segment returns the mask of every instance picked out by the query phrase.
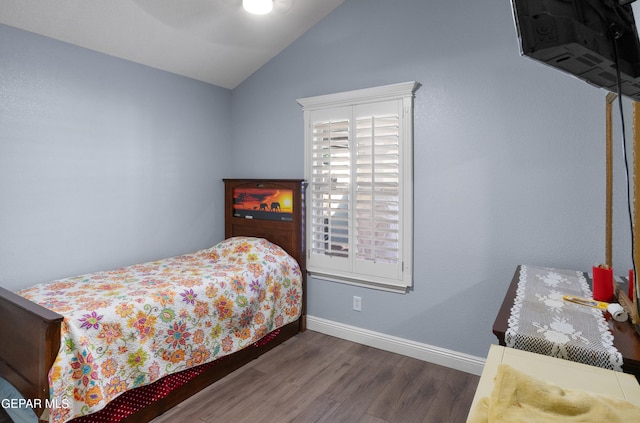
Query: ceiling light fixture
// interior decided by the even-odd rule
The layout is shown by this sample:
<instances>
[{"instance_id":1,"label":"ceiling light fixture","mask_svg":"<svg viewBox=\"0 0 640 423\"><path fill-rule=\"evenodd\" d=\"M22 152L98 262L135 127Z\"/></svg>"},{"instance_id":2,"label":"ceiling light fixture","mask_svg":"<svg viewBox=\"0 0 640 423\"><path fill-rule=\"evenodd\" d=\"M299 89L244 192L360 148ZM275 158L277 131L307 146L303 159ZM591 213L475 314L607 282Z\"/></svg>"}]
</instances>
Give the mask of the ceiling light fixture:
<instances>
[{"instance_id":1,"label":"ceiling light fixture","mask_svg":"<svg viewBox=\"0 0 640 423\"><path fill-rule=\"evenodd\" d=\"M273 0L243 0L243 8L249 13L262 15L263 14L267 14L271 12L273 8Z\"/></svg>"}]
</instances>

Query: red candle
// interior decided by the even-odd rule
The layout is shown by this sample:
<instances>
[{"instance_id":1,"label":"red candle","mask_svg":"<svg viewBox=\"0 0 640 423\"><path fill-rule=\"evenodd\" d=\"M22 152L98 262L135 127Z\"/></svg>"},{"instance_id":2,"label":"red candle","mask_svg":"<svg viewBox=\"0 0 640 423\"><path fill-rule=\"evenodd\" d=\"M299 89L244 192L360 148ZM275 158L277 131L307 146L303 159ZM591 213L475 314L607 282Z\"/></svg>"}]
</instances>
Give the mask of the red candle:
<instances>
[{"instance_id":1,"label":"red candle","mask_svg":"<svg viewBox=\"0 0 640 423\"><path fill-rule=\"evenodd\" d=\"M593 266L593 298L598 301L609 302L614 301L613 280L613 268L606 266Z\"/></svg>"}]
</instances>

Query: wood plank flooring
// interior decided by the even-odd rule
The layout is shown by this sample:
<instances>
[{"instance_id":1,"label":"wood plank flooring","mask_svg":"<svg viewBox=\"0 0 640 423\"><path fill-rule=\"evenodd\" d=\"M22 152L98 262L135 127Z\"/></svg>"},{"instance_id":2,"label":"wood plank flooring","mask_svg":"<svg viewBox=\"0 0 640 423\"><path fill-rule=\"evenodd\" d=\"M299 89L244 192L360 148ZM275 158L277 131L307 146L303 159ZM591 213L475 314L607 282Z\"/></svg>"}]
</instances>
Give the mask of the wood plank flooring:
<instances>
[{"instance_id":1,"label":"wood plank flooring","mask_svg":"<svg viewBox=\"0 0 640 423\"><path fill-rule=\"evenodd\" d=\"M465 422L473 396L479 380L477 376L407 357L372 348L311 331L307 331L296 336L153 420L153 423L166 423L178 421L239 423L244 422L277 423L288 422L325 422L329 423L350 422L369 422L373 423L396 422L410 423L415 422Z\"/></svg>"}]
</instances>

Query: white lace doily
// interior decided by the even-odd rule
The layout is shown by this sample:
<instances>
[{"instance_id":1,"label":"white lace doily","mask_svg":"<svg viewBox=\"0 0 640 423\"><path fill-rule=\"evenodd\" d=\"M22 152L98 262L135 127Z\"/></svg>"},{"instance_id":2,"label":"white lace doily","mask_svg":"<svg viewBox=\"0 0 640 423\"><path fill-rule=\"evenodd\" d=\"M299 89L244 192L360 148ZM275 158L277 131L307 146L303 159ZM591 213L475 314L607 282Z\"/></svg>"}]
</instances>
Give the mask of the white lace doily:
<instances>
[{"instance_id":1,"label":"white lace doily","mask_svg":"<svg viewBox=\"0 0 640 423\"><path fill-rule=\"evenodd\" d=\"M572 295L585 298L592 298L592 292L583 272L527 266L521 266L515 301L512 308L505 337L506 346L622 372L622 355L613 344L613 338L601 310L580 305L562 300L564 295Z\"/></svg>"}]
</instances>

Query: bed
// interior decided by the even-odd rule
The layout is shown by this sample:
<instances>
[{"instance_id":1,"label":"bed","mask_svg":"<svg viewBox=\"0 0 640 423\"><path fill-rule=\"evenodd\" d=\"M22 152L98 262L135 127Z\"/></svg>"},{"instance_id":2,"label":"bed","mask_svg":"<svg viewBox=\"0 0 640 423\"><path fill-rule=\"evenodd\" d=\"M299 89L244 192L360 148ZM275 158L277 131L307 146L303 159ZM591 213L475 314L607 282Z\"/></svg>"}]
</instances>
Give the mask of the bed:
<instances>
[{"instance_id":1,"label":"bed","mask_svg":"<svg viewBox=\"0 0 640 423\"><path fill-rule=\"evenodd\" d=\"M303 204L304 182L300 180L265 180L225 179L225 241L193 253L109 271L65 279L20 291L20 295L0 287L0 375L17 389L37 415L59 423L84 415L72 421L91 421L97 415L101 421L148 421L202 389L305 329L305 258L303 236L304 219Z\"/></svg>"}]
</instances>

